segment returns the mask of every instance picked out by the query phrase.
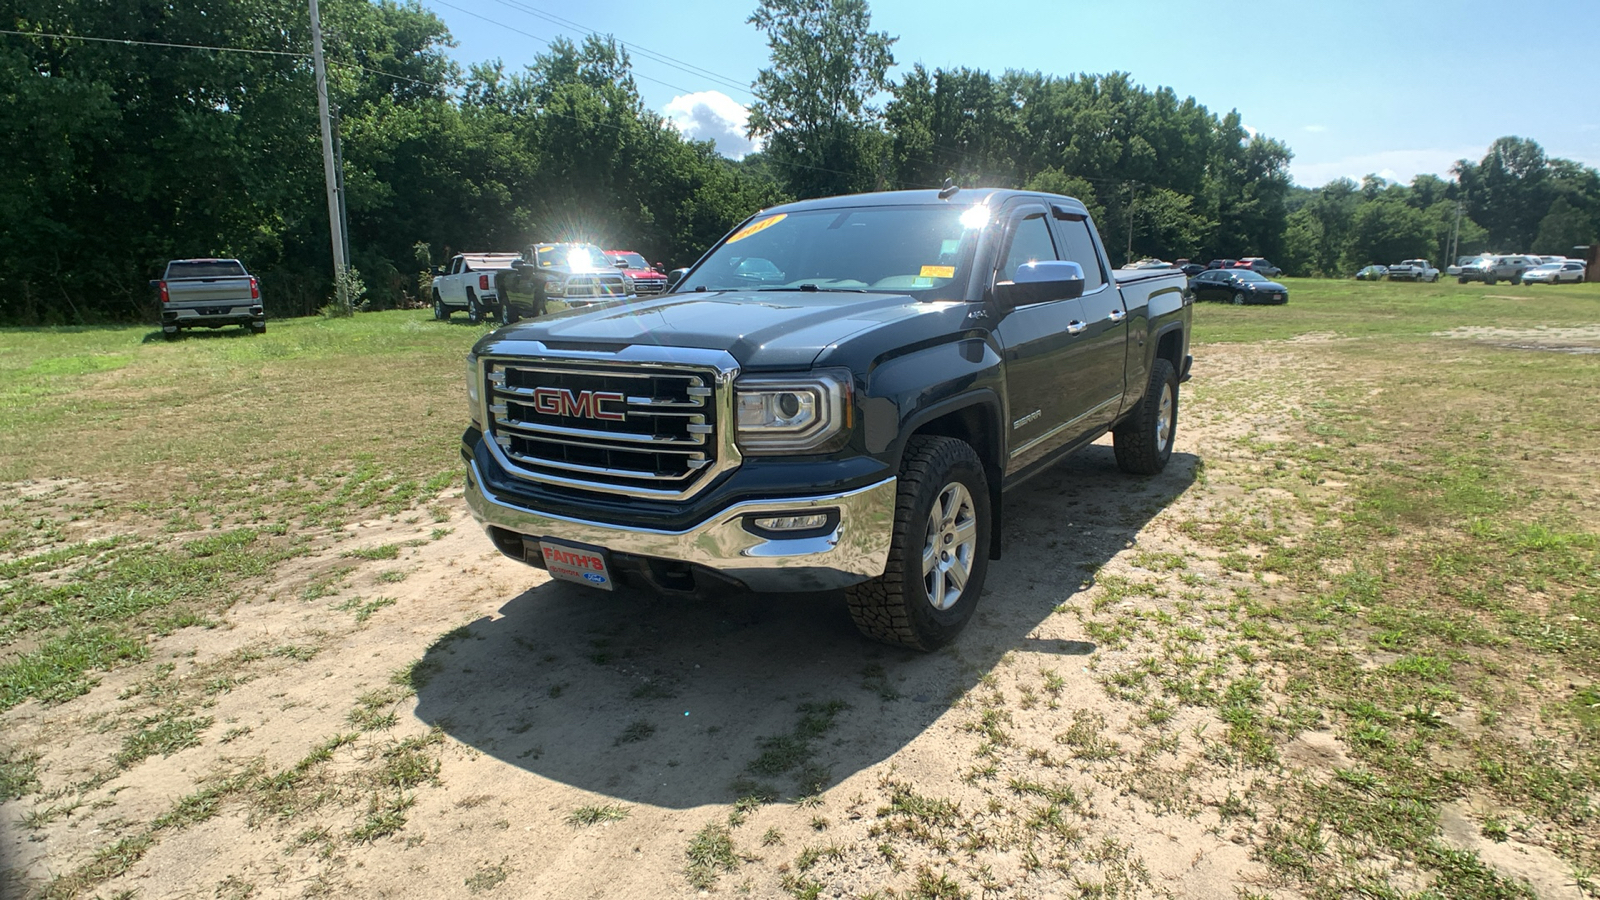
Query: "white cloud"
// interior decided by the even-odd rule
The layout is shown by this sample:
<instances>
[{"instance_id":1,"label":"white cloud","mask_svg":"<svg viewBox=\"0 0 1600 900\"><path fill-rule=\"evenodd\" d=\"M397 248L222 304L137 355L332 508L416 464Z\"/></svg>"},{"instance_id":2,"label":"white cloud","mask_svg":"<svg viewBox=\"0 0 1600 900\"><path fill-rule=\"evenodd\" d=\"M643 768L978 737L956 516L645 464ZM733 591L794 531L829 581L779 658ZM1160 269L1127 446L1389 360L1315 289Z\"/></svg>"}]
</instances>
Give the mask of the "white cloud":
<instances>
[{"instance_id":1,"label":"white cloud","mask_svg":"<svg viewBox=\"0 0 1600 900\"><path fill-rule=\"evenodd\" d=\"M1328 131L1328 126L1317 124L1303 126L1303 130L1310 133L1323 133Z\"/></svg>"},{"instance_id":2,"label":"white cloud","mask_svg":"<svg viewBox=\"0 0 1600 900\"><path fill-rule=\"evenodd\" d=\"M1294 182L1302 186L1319 187L1337 178L1346 177L1358 182L1369 173L1394 181L1409 183L1417 174L1430 173L1449 180L1450 165L1463 158L1475 161L1483 155L1483 147L1461 147L1453 149L1434 148L1386 151L1350 156L1335 160L1315 161L1302 157L1293 160L1290 167Z\"/></svg>"},{"instance_id":3,"label":"white cloud","mask_svg":"<svg viewBox=\"0 0 1600 900\"><path fill-rule=\"evenodd\" d=\"M1257 137L1260 133L1258 129L1247 124L1241 123L1241 126L1251 140Z\"/></svg>"},{"instance_id":4,"label":"white cloud","mask_svg":"<svg viewBox=\"0 0 1600 900\"><path fill-rule=\"evenodd\" d=\"M693 93L673 98L663 109L663 113L670 123L686 136L698 140L710 140L714 142L718 153L737 160L760 148L759 143L751 141L745 134L748 108L722 93L714 90Z\"/></svg>"}]
</instances>

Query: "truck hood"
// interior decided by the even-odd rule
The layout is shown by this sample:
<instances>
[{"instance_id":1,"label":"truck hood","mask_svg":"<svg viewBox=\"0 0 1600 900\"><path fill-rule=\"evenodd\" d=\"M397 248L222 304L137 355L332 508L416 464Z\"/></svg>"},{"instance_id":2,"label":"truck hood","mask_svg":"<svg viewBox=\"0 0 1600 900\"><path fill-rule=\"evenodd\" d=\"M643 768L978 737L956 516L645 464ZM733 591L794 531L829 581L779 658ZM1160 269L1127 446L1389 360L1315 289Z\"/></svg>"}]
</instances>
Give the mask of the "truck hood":
<instances>
[{"instance_id":1,"label":"truck hood","mask_svg":"<svg viewBox=\"0 0 1600 900\"><path fill-rule=\"evenodd\" d=\"M923 317L946 318L952 308L967 305L950 302L923 302L902 294L835 292L788 292L764 291L667 294L658 298L565 312L502 328L481 339L474 352L510 351L504 342L535 341L556 345L581 344L585 350L640 345L726 350L745 369L803 369L812 366L819 356L852 336L892 323Z\"/></svg>"}]
</instances>

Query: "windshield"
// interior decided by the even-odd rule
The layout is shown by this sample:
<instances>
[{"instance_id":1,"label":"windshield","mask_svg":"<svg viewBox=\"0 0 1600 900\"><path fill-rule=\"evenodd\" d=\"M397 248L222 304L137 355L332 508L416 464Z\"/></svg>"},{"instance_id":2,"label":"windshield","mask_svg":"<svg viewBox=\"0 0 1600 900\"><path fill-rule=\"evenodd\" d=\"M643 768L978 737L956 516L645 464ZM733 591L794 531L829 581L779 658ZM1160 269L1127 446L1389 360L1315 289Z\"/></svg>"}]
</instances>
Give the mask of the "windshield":
<instances>
[{"instance_id":1,"label":"windshield","mask_svg":"<svg viewBox=\"0 0 1600 900\"><path fill-rule=\"evenodd\" d=\"M198 260L194 261L174 261L169 263L165 277L169 279L195 279L246 276L245 270L239 262L232 260Z\"/></svg>"},{"instance_id":2,"label":"windshield","mask_svg":"<svg viewBox=\"0 0 1600 900\"><path fill-rule=\"evenodd\" d=\"M1559 264L1545 264L1535 267L1534 271L1558 271L1563 267Z\"/></svg>"},{"instance_id":3,"label":"windshield","mask_svg":"<svg viewBox=\"0 0 1600 900\"><path fill-rule=\"evenodd\" d=\"M1232 273L1234 277L1237 281L1249 282L1264 282L1268 280L1258 273L1248 270L1243 270Z\"/></svg>"},{"instance_id":4,"label":"windshield","mask_svg":"<svg viewBox=\"0 0 1600 900\"><path fill-rule=\"evenodd\" d=\"M649 265L645 259L640 254L632 252L615 252L607 254L608 258L614 262L619 261L626 262L628 268L638 270L648 269Z\"/></svg>"},{"instance_id":5,"label":"windshield","mask_svg":"<svg viewBox=\"0 0 1600 900\"><path fill-rule=\"evenodd\" d=\"M575 271L592 271L613 268L601 250L593 245L585 244L560 244L540 247L536 251L538 267L566 266Z\"/></svg>"},{"instance_id":6,"label":"windshield","mask_svg":"<svg viewBox=\"0 0 1600 900\"><path fill-rule=\"evenodd\" d=\"M988 215L984 208L942 205L809 210L758 217L725 240L677 287L678 292L700 290L838 290L907 292L925 299L959 299L962 295L977 236ZM965 215L976 208L980 214Z\"/></svg>"}]
</instances>

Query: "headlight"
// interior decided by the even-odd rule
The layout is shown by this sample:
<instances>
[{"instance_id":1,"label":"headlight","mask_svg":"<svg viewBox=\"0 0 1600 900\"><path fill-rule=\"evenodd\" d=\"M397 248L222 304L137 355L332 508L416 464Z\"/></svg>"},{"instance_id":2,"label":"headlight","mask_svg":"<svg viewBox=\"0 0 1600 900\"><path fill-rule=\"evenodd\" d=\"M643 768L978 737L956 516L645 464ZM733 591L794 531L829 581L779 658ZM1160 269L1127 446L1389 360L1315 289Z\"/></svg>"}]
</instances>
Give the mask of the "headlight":
<instances>
[{"instance_id":1,"label":"headlight","mask_svg":"<svg viewBox=\"0 0 1600 900\"><path fill-rule=\"evenodd\" d=\"M564 281L557 279L552 279L546 282L546 292L547 296L564 296L565 290L565 285Z\"/></svg>"},{"instance_id":2,"label":"headlight","mask_svg":"<svg viewBox=\"0 0 1600 900\"><path fill-rule=\"evenodd\" d=\"M817 450L844 433L851 421L849 371L822 370L803 377L753 377L740 379L736 384L736 436L740 448L747 453L794 453Z\"/></svg>"},{"instance_id":3,"label":"headlight","mask_svg":"<svg viewBox=\"0 0 1600 900\"><path fill-rule=\"evenodd\" d=\"M483 425L481 409L482 409L481 396L482 385L477 356L470 353L467 357L467 392L469 407L469 420L481 429Z\"/></svg>"}]
</instances>

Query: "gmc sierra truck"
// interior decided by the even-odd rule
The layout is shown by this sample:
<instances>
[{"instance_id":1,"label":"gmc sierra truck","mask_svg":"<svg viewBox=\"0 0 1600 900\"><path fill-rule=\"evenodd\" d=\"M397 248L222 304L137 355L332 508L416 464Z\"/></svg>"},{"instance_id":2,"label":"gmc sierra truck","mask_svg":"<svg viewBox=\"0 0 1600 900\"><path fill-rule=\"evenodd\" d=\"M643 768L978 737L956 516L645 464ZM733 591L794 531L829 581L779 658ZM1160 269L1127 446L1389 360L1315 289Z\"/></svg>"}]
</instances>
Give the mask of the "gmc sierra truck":
<instances>
[{"instance_id":1,"label":"gmc sierra truck","mask_svg":"<svg viewBox=\"0 0 1600 900\"><path fill-rule=\"evenodd\" d=\"M161 278L149 282L159 296L161 325L165 339L175 340L184 328L203 327L214 329L227 325L242 325L255 335L266 331L266 320L258 280L236 259L196 258L169 261Z\"/></svg>"},{"instance_id":2,"label":"gmc sierra truck","mask_svg":"<svg viewBox=\"0 0 1600 900\"><path fill-rule=\"evenodd\" d=\"M989 560L1000 558L1003 495L1110 431L1119 468L1142 476L1162 471L1173 449L1181 383L1189 377L1192 307L1176 269L1113 271L1085 206L1068 197L1032 192L949 188L808 200L767 209L740 224L658 297L565 312L491 333L478 342L466 360L470 424L462 437L469 507L499 551L559 578L610 591L618 583L658 591L690 591L723 584L763 593L844 589L851 616L862 633L885 642L928 651L953 639L978 604Z\"/></svg>"}]
</instances>

